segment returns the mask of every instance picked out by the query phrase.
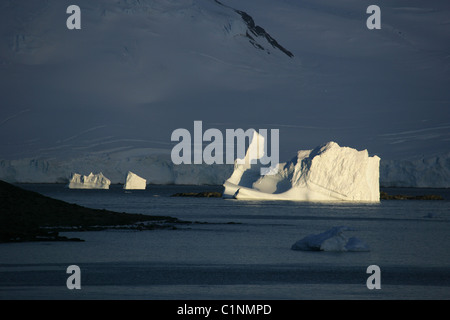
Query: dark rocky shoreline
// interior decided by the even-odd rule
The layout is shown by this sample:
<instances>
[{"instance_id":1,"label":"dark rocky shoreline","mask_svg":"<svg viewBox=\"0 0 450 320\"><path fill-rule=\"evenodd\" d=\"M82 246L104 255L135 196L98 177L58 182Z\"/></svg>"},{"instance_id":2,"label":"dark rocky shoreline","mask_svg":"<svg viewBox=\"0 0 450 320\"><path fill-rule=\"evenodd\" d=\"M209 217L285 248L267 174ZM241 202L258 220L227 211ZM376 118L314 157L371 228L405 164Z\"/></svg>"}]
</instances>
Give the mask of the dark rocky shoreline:
<instances>
[{"instance_id":1,"label":"dark rocky shoreline","mask_svg":"<svg viewBox=\"0 0 450 320\"><path fill-rule=\"evenodd\" d=\"M380 195L380 200L444 200L442 196L438 195L400 195L402 194L396 195L391 195L381 190ZM223 193L217 192L210 192L206 191L204 192L199 192L179 193L173 194L172 197L214 197L221 198Z\"/></svg>"},{"instance_id":2,"label":"dark rocky shoreline","mask_svg":"<svg viewBox=\"0 0 450 320\"><path fill-rule=\"evenodd\" d=\"M389 195L388 193L381 191L380 194L380 200L444 200L443 196L437 195L409 195L404 195L400 194L396 195Z\"/></svg>"},{"instance_id":3,"label":"dark rocky shoreline","mask_svg":"<svg viewBox=\"0 0 450 320\"><path fill-rule=\"evenodd\" d=\"M222 193L218 192L214 192L207 191L203 192L194 192L180 193L176 193L171 196L173 197L211 197L220 198L222 197Z\"/></svg>"},{"instance_id":4,"label":"dark rocky shoreline","mask_svg":"<svg viewBox=\"0 0 450 320\"><path fill-rule=\"evenodd\" d=\"M101 209L92 209L50 198L35 192L23 189L0 180L0 242L47 241L84 241L79 238L69 238L59 235L59 232L78 231L97 231L109 229L145 230L166 229L176 229L177 225L194 223L187 221L183 221L173 217L165 216L154 216L112 211ZM443 200L442 195L391 195L381 190L380 195L380 200ZM208 191L203 192L190 192L173 194L172 197L196 197L221 198L223 193Z\"/></svg>"},{"instance_id":5,"label":"dark rocky shoreline","mask_svg":"<svg viewBox=\"0 0 450 320\"><path fill-rule=\"evenodd\" d=\"M78 238L67 238L58 234L63 231L86 231L112 229L152 230L157 229L175 229L177 224L185 224L189 222L166 216L152 216L140 214L121 213L112 211L88 208L47 197L32 191L25 190L0 180L0 242L47 241L84 241Z\"/></svg>"}]
</instances>

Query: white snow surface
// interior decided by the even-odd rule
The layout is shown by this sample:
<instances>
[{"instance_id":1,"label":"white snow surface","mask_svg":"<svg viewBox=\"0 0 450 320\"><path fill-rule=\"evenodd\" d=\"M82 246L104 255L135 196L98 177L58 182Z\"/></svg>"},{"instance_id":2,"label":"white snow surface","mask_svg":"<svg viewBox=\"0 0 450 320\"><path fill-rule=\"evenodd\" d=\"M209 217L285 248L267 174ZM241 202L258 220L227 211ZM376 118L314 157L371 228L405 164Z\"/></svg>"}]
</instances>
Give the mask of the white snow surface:
<instances>
[{"instance_id":1,"label":"white snow surface","mask_svg":"<svg viewBox=\"0 0 450 320\"><path fill-rule=\"evenodd\" d=\"M92 172L88 175L83 175L76 173L72 174L68 187L71 189L109 189L111 181L102 174L104 173L93 174Z\"/></svg>"},{"instance_id":2,"label":"white snow surface","mask_svg":"<svg viewBox=\"0 0 450 320\"><path fill-rule=\"evenodd\" d=\"M81 30L66 30L67 7L74 3L64 0L39 0L29 1L1 0L0 5L0 137L0 179L10 182L49 183L68 183L71 172L102 172L114 183L122 183L128 171L135 170L153 184L223 184L233 171L233 166L173 165L165 153L134 154L141 148L165 149L170 154L170 136L174 129L190 127L195 120L202 120L205 125L220 129L279 128L284 160L295 153L299 144L308 150L327 141L339 141L344 144L367 149L380 156L380 185L406 187L450 187L450 125L448 109L450 98L449 20L450 2L440 0L418 1L391 0L379 4L382 11L382 30L367 30L367 4L360 1L308 0L221 0L156 1L152 0L78 0L75 4L81 7ZM255 35L237 10L245 12L281 45L294 55L289 57L263 37Z\"/></svg>"},{"instance_id":3,"label":"white snow surface","mask_svg":"<svg viewBox=\"0 0 450 320\"><path fill-rule=\"evenodd\" d=\"M81 8L81 30L67 30L66 25L68 0L35 0L31 1L1 0L0 5L0 137L0 159L57 159L73 151L77 158L82 151L103 151L116 147L169 147L171 131L187 127L195 120L203 120L205 124L221 129L250 128L278 128L283 141L283 159L296 152L299 143L309 150L326 141L337 141L376 153L383 159L403 159L421 154L449 151L450 125L448 109L450 98L449 20L450 2L441 0L418 1L392 0L379 3L382 13L381 30L367 30L367 7L373 3L356 0L337 1L333 0L223 0L219 2L212 0L159 1L151 0L77 0L75 4ZM244 11L280 44L295 56L289 57L262 37L255 35L237 10Z\"/></svg>"},{"instance_id":4,"label":"white snow surface","mask_svg":"<svg viewBox=\"0 0 450 320\"><path fill-rule=\"evenodd\" d=\"M450 188L450 152L442 155L407 160L395 161L384 161L380 175L380 182L383 186L390 187L408 187L431 188Z\"/></svg>"},{"instance_id":5,"label":"white snow surface","mask_svg":"<svg viewBox=\"0 0 450 320\"><path fill-rule=\"evenodd\" d=\"M353 229L346 226L336 226L322 233L309 235L294 243L291 248L292 250L309 251L370 251L369 246L362 240L356 237L348 237L343 231L354 231Z\"/></svg>"},{"instance_id":6,"label":"white snow surface","mask_svg":"<svg viewBox=\"0 0 450 320\"><path fill-rule=\"evenodd\" d=\"M312 150L301 150L291 161L279 164L277 174L260 175L260 165L250 163L263 155L255 152L257 145L261 145L264 139L255 132L255 136L252 140L244 161L236 160L234 172L224 184L224 197L232 197L237 199L317 201L357 201L376 202L380 200L379 185L379 165L380 159L377 155L370 157L367 150L360 151L347 147L340 147L336 142L329 142Z\"/></svg>"},{"instance_id":7,"label":"white snow surface","mask_svg":"<svg viewBox=\"0 0 450 320\"><path fill-rule=\"evenodd\" d=\"M146 188L146 179L145 179L130 171L127 174L126 180L123 188L127 190L145 190Z\"/></svg>"}]
</instances>

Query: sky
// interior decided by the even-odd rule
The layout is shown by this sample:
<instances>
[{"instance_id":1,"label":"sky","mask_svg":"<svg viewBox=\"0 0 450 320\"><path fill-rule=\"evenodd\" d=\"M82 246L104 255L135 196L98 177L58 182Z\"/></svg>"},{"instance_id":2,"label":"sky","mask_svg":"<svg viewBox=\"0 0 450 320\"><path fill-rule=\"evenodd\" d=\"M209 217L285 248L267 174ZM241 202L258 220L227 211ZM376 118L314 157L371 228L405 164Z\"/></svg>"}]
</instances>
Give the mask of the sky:
<instances>
[{"instance_id":1,"label":"sky","mask_svg":"<svg viewBox=\"0 0 450 320\"><path fill-rule=\"evenodd\" d=\"M211 0L157 1L17 0L0 2L0 159L17 159L31 157L65 158L78 155L148 148L157 152L170 151L174 145L170 134L179 127L193 131L194 121L202 121L204 128L231 129L280 129L280 160L289 159L302 149L310 149L329 141L363 150L387 160L435 155L450 152L450 3L446 1L376 1L381 11L381 29L368 30L366 24L369 1L222 0L221 4ZM282 46L294 54L288 56L261 37L254 36L254 43L247 37L248 27L236 10L244 11ZM81 30L68 30L66 7L76 3L81 9Z\"/></svg>"}]
</instances>

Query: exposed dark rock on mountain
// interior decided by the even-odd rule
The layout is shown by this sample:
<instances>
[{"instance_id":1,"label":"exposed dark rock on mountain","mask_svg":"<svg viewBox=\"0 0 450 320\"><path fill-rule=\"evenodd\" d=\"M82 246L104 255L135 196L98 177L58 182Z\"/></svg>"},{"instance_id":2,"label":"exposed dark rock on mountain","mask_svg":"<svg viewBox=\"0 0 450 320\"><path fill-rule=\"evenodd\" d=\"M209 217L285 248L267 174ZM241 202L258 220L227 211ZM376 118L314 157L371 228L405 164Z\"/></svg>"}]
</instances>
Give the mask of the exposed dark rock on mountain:
<instances>
[{"instance_id":1,"label":"exposed dark rock on mountain","mask_svg":"<svg viewBox=\"0 0 450 320\"><path fill-rule=\"evenodd\" d=\"M243 11L235 9L225 5L219 1L215 0L215 2L222 6L232 9L235 12L240 15L243 20L247 26L248 29L245 36L248 38L250 43L256 48L269 52L258 42L258 38L262 38L266 40L272 47L279 50L291 58L294 57L293 53L288 50L279 44L270 34L265 31L265 29L257 25L252 17L247 13Z\"/></svg>"}]
</instances>

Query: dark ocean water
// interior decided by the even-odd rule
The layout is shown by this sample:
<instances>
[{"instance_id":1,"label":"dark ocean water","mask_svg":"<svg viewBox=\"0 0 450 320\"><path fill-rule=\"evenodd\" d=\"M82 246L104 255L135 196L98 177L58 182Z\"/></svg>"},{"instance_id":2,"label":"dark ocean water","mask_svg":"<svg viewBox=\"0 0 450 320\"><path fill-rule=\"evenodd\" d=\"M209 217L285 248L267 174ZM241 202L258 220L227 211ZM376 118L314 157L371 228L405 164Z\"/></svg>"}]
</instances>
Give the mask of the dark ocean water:
<instances>
[{"instance_id":1,"label":"dark ocean water","mask_svg":"<svg viewBox=\"0 0 450 320\"><path fill-rule=\"evenodd\" d=\"M184 220L206 222L183 226L176 230L71 232L62 234L82 238L86 242L49 242L0 244L0 299L450 299L450 189L382 189L390 194L407 194L411 195L438 194L444 196L444 201L386 200L376 204L352 203L326 203L245 201L205 198L170 197L179 192L223 191L221 186L163 186L149 185L147 190L125 191L118 185L111 186L110 190L72 190L57 184L29 184L20 186L54 198L90 207L124 212L171 216ZM346 236L361 239L371 248L366 252L291 251L292 244L308 235L321 233L335 226L347 226ZM67 277L66 268L73 264L80 266L82 290L69 290L66 286ZM369 290L365 284L370 275L366 271L369 265L379 265L381 289Z\"/></svg>"}]
</instances>

